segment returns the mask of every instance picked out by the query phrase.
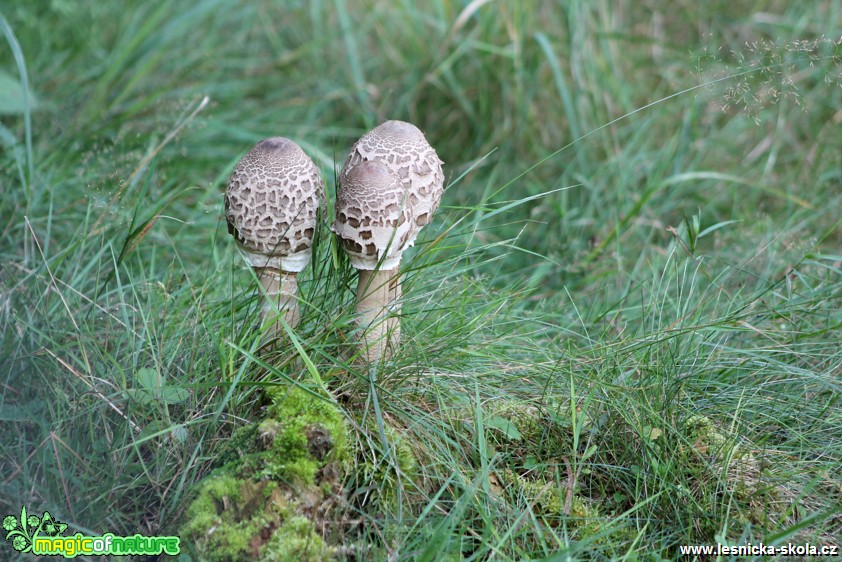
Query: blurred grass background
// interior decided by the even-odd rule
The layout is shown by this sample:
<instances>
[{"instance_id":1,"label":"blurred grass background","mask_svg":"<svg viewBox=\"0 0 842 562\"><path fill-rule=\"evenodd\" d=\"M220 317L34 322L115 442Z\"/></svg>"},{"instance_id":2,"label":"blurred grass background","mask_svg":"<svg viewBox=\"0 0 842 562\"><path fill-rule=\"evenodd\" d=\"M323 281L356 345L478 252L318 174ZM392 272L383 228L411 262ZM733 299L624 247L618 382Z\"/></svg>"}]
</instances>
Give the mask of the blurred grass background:
<instances>
[{"instance_id":1,"label":"blurred grass background","mask_svg":"<svg viewBox=\"0 0 842 562\"><path fill-rule=\"evenodd\" d=\"M426 499L407 532L383 540L397 558L423 557L430 535L467 559L520 559L564 551L574 558L674 557L676 545L740 539L842 541L842 425L839 412L842 308L842 134L841 3L763 0L681 1L263 2L222 1L119 3L52 1L2 4L4 44L0 52L0 425L0 513L46 509L79 531L167 534L175 528L191 483L207 472L231 430L259 417L260 386L301 375L282 354L268 370L251 361L256 289L223 227L221 197L230 169L251 144L281 134L296 140L323 170L332 197L335 173L356 137L385 119L403 119L419 125L444 161L449 184L440 212L407 264L406 357L382 377L383 407L429 447L417 454L433 460L415 492ZM343 380L337 327L349 313L351 271L333 263L326 233L302 293L311 306L299 333L327 379ZM571 523L569 514L541 513L524 488L497 495L488 485L496 471L527 479L552 474L560 492L575 489L599 529ZM542 435L560 435L548 452L543 442L486 448L485 430L518 442L513 432L482 426L482 412L504 396L541 411ZM748 490L701 448L698 427L710 428L757 459ZM404 518L363 512L370 529Z\"/></svg>"}]
</instances>

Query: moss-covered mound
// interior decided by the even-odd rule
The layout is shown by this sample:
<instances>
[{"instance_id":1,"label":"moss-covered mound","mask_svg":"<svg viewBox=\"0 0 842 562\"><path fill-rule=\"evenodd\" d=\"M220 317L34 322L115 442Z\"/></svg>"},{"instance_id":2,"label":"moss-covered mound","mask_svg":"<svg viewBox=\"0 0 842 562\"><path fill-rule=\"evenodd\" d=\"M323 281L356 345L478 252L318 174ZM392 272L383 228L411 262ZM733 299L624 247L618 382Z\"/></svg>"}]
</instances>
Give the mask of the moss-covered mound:
<instances>
[{"instance_id":1,"label":"moss-covered mound","mask_svg":"<svg viewBox=\"0 0 842 562\"><path fill-rule=\"evenodd\" d=\"M183 548L193 560L215 562L253 560L262 562L288 560L329 560L334 552L330 525L343 505L340 482L350 458L345 420L333 401L296 387L270 391L271 402L267 418L259 424L244 428L233 436L222 466L198 485L195 497L189 505L181 533Z\"/></svg>"},{"instance_id":2,"label":"moss-covered mound","mask_svg":"<svg viewBox=\"0 0 842 562\"><path fill-rule=\"evenodd\" d=\"M733 503L730 512L733 519L739 523L738 529L750 524L765 528L781 523L786 515L786 509L792 503L783 499L782 490L769 484L768 478L757 455L758 451L746 440L739 441L726 427L721 427L707 416L695 415L687 419L682 426L683 433L690 443L681 448L683 464L690 470L699 485L691 491L693 498L707 510L713 512L717 503L723 501L724 491ZM718 494L704 494L705 489L718 489L723 491ZM706 486L711 480L717 484Z\"/></svg>"}]
</instances>

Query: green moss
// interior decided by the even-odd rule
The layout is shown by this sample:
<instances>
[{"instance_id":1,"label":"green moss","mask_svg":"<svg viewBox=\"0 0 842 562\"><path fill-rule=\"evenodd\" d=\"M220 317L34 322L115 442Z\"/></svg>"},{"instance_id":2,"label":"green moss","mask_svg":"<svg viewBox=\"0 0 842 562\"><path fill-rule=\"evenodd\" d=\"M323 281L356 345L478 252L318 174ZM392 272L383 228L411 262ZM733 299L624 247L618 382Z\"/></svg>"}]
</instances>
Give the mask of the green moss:
<instances>
[{"instance_id":1,"label":"green moss","mask_svg":"<svg viewBox=\"0 0 842 562\"><path fill-rule=\"evenodd\" d=\"M241 464L244 456L256 452L256 444L257 424L251 424L237 429L227 440L218 459L218 466L224 466L230 463Z\"/></svg>"},{"instance_id":2,"label":"green moss","mask_svg":"<svg viewBox=\"0 0 842 562\"><path fill-rule=\"evenodd\" d=\"M316 532L312 521L304 517L298 516L292 516L282 526L275 531L270 541L266 546L266 550L261 560L265 562L285 562L289 561L310 562L326 561L331 559L331 550Z\"/></svg>"},{"instance_id":3,"label":"green moss","mask_svg":"<svg viewBox=\"0 0 842 562\"><path fill-rule=\"evenodd\" d=\"M266 495L272 491L271 483L265 482L256 484L248 480L242 480L229 476L209 477L200 485L197 496L188 509L186 522L182 528L181 535L201 555L201 559L210 562L225 562L251 558L256 554L257 544L254 540L266 529L271 530L286 514L283 504L265 503Z\"/></svg>"},{"instance_id":4,"label":"green moss","mask_svg":"<svg viewBox=\"0 0 842 562\"><path fill-rule=\"evenodd\" d=\"M316 524L305 516L331 518L331 511L319 508L325 503L334 505L329 496L337 485L349 458L347 430L342 414L331 401L318 398L298 387L269 393L272 400L267 420L235 432L222 460L225 464L197 486L194 499L188 507L181 534L187 550L191 550L200 561L221 562L241 560L269 561L280 560L325 560L332 550L315 531Z\"/></svg>"},{"instance_id":5,"label":"green moss","mask_svg":"<svg viewBox=\"0 0 842 562\"><path fill-rule=\"evenodd\" d=\"M515 496L527 501L537 515L553 518L557 518L564 515L568 491L561 489L559 483L539 477L532 478L517 474L511 470L506 470L501 473L503 484L512 487ZM587 503L575 493L571 500L569 517L580 519L594 518L599 516L598 510Z\"/></svg>"},{"instance_id":6,"label":"green moss","mask_svg":"<svg viewBox=\"0 0 842 562\"><path fill-rule=\"evenodd\" d=\"M350 458L345 420L338 408L330 401L317 397L296 387L291 390L286 389L271 391L272 404L269 409L269 418L260 424L258 430L259 440L267 446L267 454L262 456L266 462L260 474L266 477L312 485L319 470L330 462L345 464Z\"/></svg>"},{"instance_id":7,"label":"green moss","mask_svg":"<svg viewBox=\"0 0 842 562\"><path fill-rule=\"evenodd\" d=\"M738 443L736 437L719 428L714 421L706 416L695 415L688 418L682 426L685 437L692 445L684 450L683 461L694 478L701 479L708 477L723 480L724 485L717 488L727 490L730 499L723 499L720 494L695 494L697 499L707 512L714 513L722 506L732 504L727 508L740 529L747 524L758 525L765 529L778 524L785 516L785 510L788 502L783 501L780 488L765 483L761 465L749 443ZM698 490L707 489L699 485Z\"/></svg>"},{"instance_id":8,"label":"green moss","mask_svg":"<svg viewBox=\"0 0 842 562\"><path fill-rule=\"evenodd\" d=\"M706 416L694 415L687 419L683 425L684 430L692 445L693 452L690 457L706 459L710 461L709 465L718 472L727 476L729 486L737 487L752 484L752 476L756 476L758 463L752 451L747 447L740 445L734 437L724 432L716 426L712 420Z\"/></svg>"},{"instance_id":9,"label":"green moss","mask_svg":"<svg viewBox=\"0 0 842 562\"><path fill-rule=\"evenodd\" d=\"M547 529L548 537L554 534L552 528L560 526L564 522L568 531L575 540L597 545L618 545L629 544L634 540L635 534L631 528L614 523L608 527L609 518L604 515L595 501L583 498L574 492L568 491L562 483L533 474L528 476L519 474L511 470L505 470L498 474L501 482L508 488L510 496L523 506L528 505L534 514L548 525ZM569 514L565 514L565 510L568 493L572 493Z\"/></svg>"}]
</instances>

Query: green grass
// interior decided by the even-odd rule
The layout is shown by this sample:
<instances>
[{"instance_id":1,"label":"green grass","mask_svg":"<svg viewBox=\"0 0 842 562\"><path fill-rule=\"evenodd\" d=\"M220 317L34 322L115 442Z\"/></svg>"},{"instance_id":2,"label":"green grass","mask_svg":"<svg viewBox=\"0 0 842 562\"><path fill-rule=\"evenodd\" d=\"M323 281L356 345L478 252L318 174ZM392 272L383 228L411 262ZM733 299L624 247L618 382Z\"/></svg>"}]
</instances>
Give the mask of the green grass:
<instances>
[{"instance_id":1,"label":"green grass","mask_svg":"<svg viewBox=\"0 0 842 562\"><path fill-rule=\"evenodd\" d=\"M842 544L842 227L842 73L839 1L589 1L489 3L328 1L240 3L209 0L190 3L43 2L3 4L0 71L0 515L48 511L75 532L164 535L177 532L195 483L212 470L234 431L265 416L265 387L293 384L330 391L351 424L357 458L345 478L343 497L354 525L335 522L330 532L383 559L518 560L540 558L655 560L678 558L678 545L716 542ZM233 165L258 139L279 134L297 140L324 172L332 199L335 174L351 145L365 130L388 118L409 120L421 128L444 161L449 184L440 210L404 263L403 351L373 379L346 361L355 276L325 227L302 285L302 323L295 332L301 348L258 354L258 288L225 230L221 195ZM3 559L15 553L2 541Z\"/></svg>"}]
</instances>

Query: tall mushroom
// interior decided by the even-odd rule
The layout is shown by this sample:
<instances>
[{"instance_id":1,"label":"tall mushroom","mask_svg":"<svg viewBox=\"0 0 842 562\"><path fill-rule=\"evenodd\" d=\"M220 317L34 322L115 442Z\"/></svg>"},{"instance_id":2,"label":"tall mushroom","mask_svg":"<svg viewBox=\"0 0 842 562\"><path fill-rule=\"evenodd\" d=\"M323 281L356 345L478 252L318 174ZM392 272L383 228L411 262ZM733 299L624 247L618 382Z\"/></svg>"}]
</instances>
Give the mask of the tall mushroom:
<instances>
[{"instance_id":1,"label":"tall mushroom","mask_svg":"<svg viewBox=\"0 0 842 562\"><path fill-rule=\"evenodd\" d=\"M387 121L367 133L355 143L340 174L340 187L337 197L335 220L332 229L337 235L353 266L360 271L356 296L357 320L363 327L368 360L372 362L389 356L400 340L400 321L396 315L401 294L399 268L402 251L413 245L421 228L429 223L440 202L444 185L442 162L417 126L401 121Z\"/></svg>"},{"instance_id":2,"label":"tall mushroom","mask_svg":"<svg viewBox=\"0 0 842 562\"><path fill-rule=\"evenodd\" d=\"M320 206L325 200L323 179L318 168L296 143L283 137L272 137L259 142L241 159L232 172L225 197L225 211L229 233L235 237L239 248L247 263L255 269L267 297L262 303L261 316L264 326L280 312L291 327L299 323L299 310L297 298L297 274L305 268L310 261ZM268 334L272 337L280 334L278 326L274 323Z\"/></svg>"}]
</instances>

